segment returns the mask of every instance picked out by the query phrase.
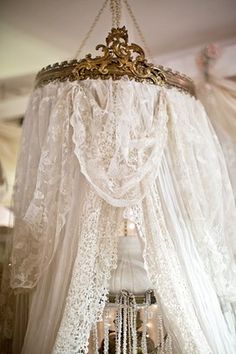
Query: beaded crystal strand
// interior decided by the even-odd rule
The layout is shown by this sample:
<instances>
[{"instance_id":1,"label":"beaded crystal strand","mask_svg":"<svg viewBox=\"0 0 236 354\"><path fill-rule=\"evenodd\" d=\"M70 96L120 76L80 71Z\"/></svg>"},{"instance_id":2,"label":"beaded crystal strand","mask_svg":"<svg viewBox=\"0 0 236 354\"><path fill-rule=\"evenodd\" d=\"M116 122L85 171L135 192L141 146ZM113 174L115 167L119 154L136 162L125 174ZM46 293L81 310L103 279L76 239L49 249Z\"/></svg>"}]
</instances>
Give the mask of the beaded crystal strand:
<instances>
[{"instance_id":1,"label":"beaded crystal strand","mask_svg":"<svg viewBox=\"0 0 236 354\"><path fill-rule=\"evenodd\" d=\"M109 309L106 309L105 307L104 314L104 354L109 354L109 325L110 327L109 318Z\"/></svg>"},{"instance_id":2,"label":"beaded crystal strand","mask_svg":"<svg viewBox=\"0 0 236 354\"><path fill-rule=\"evenodd\" d=\"M93 352L95 354L99 354L99 348L98 339L98 335L97 324L94 324L92 330L92 336Z\"/></svg>"},{"instance_id":3,"label":"beaded crystal strand","mask_svg":"<svg viewBox=\"0 0 236 354\"><path fill-rule=\"evenodd\" d=\"M116 328L116 354L121 354L121 345L122 327L122 306L120 302L120 300L118 300L118 307L116 315L116 322L115 320Z\"/></svg>"},{"instance_id":4,"label":"beaded crystal strand","mask_svg":"<svg viewBox=\"0 0 236 354\"><path fill-rule=\"evenodd\" d=\"M127 354L127 344L128 346L127 340L127 336L128 318L128 301L127 296L124 296L123 299L123 353L121 354Z\"/></svg>"},{"instance_id":5,"label":"beaded crystal strand","mask_svg":"<svg viewBox=\"0 0 236 354\"><path fill-rule=\"evenodd\" d=\"M147 349L147 327L148 311L148 305L145 305L145 307L143 311L143 317L142 334L141 345L142 349L142 353L144 354L148 354Z\"/></svg>"}]
</instances>

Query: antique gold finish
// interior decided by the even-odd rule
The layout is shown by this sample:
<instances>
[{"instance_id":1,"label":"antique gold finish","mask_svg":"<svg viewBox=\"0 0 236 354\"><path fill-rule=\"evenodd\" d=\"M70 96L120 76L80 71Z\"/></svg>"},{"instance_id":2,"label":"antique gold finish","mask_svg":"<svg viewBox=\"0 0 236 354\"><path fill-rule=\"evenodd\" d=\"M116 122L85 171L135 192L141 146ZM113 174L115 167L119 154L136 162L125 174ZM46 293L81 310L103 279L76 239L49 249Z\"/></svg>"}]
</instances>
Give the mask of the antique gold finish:
<instances>
[{"instance_id":1,"label":"antique gold finish","mask_svg":"<svg viewBox=\"0 0 236 354\"><path fill-rule=\"evenodd\" d=\"M139 82L145 82L161 86L174 86L193 95L194 91L193 81L185 76L173 72L169 69L165 69L160 66L157 67L150 63L148 63L142 48L136 44L128 44L128 35L126 27L120 28L112 28L106 39L106 45L101 44L96 46L96 50L101 50L103 55L92 58L90 53L83 59L79 61L75 60L68 62L66 61L59 64L50 65L40 71L36 78L36 87L47 84L56 80L63 81L77 81L89 79L101 79L105 80L109 79L118 80L125 76Z\"/></svg>"},{"instance_id":2,"label":"antique gold finish","mask_svg":"<svg viewBox=\"0 0 236 354\"><path fill-rule=\"evenodd\" d=\"M81 60L73 71L77 80L83 80L88 78L93 79L101 78L106 79L112 78L114 81L124 76L127 76L138 81L147 81L161 86L165 81L165 77L161 70L148 63L145 57L144 52L141 47L135 44L128 45L128 34L126 29L123 27L121 28L113 28L106 39L106 45L97 45L96 50L101 49L103 53L101 57L92 58L90 53L86 58Z\"/></svg>"}]
</instances>

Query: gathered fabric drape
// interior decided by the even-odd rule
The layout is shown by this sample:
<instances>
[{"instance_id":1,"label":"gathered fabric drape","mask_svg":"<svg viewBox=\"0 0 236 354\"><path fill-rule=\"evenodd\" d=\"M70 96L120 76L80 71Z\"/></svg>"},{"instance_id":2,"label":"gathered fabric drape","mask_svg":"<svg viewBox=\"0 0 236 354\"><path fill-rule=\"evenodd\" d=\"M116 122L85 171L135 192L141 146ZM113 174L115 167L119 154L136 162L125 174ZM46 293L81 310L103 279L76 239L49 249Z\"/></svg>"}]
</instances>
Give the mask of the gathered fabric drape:
<instances>
[{"instance_id":1,"label":"gathered fabric drape","mask_svg":"<svg viewBox=\"0 0 236 354\"><path fill-rule=\"evenodd\" d=\"M118 227L123 218L127 218L135 223L139 234L145 245L143 256L146 270L161 305L166 327L174 339L176 353L197 354L232 354L236 352L235 321L233 304L236 300L236 269L233 256L236 252L232 247L235 234L236 212L233 194L221 148L202 105L194 98L175 89L134 82L124 78L115 82L111 80L88 80L77 82L51 83L34 91L30 101L24 125L22 148L17 170L15 201L16 226L13 240L11 284L13 288L30 289L30 304L29 319L22 354L52 353L57 354L87 353L91 325L101 318L109 288L109 282L112 270L116 268Z\"/></svg>"}]
</instances>

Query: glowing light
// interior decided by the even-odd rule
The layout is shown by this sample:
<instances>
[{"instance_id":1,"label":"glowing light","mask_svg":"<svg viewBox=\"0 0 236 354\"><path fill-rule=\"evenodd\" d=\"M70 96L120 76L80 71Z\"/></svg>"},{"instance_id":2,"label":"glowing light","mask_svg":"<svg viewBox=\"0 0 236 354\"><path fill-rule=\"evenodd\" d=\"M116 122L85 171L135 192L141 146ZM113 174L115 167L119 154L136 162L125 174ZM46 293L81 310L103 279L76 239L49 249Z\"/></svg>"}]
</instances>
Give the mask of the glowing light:
<instances>
[{"instance_id":1,"label":"glowing light","mask_svg":"<svg viewBox=\"0 0 236 354\"><path fill-rule=\"evenodd\" d=\"M130 222L129 224L128 222L128 227L130 230L134 230L135 228L135 224Z\"/></svg>"},{"instance_id":2,"label":"glowing light","mask_svg":"<svg viewBox=\"0 0 236 354\"><path fill-rule=\"evenodd\" d=\"M152 328L153 326L154 325L150 322L148 322L146 326L149 328Z\"/></svg>"}]
</instances>

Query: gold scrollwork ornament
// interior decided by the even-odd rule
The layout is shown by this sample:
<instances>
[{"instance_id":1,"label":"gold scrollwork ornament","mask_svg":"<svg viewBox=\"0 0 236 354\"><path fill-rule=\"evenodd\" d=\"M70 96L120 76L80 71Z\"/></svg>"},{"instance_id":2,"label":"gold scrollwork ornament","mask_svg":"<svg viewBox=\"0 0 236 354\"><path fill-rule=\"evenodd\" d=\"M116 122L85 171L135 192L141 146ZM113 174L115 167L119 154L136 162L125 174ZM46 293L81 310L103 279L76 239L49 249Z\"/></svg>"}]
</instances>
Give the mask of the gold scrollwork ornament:
<instances>
[{"instance_id":1,"label":"gold scrollwork ornament","mask_svg":"<svg viewBox=\"0 0 236 354\"><path fill-rule=\"evenodd\" d=\"M93 79L107 79L112 78L113 80L117 80L126 75L129 79L133 79L140 82L147 81L154 84L161 85L166 81L164 73L158 68L147 62L143 49L136 44L128 44L128 33L125 27L119 28L112 28L106 39L106 45L100 44L96 46L96 50L102 50L103 55L92 58L91 54L89 54L77 64L73 70L73 74L77 80L83 80L88 78Z\"/></svg>"}]
</instances>

